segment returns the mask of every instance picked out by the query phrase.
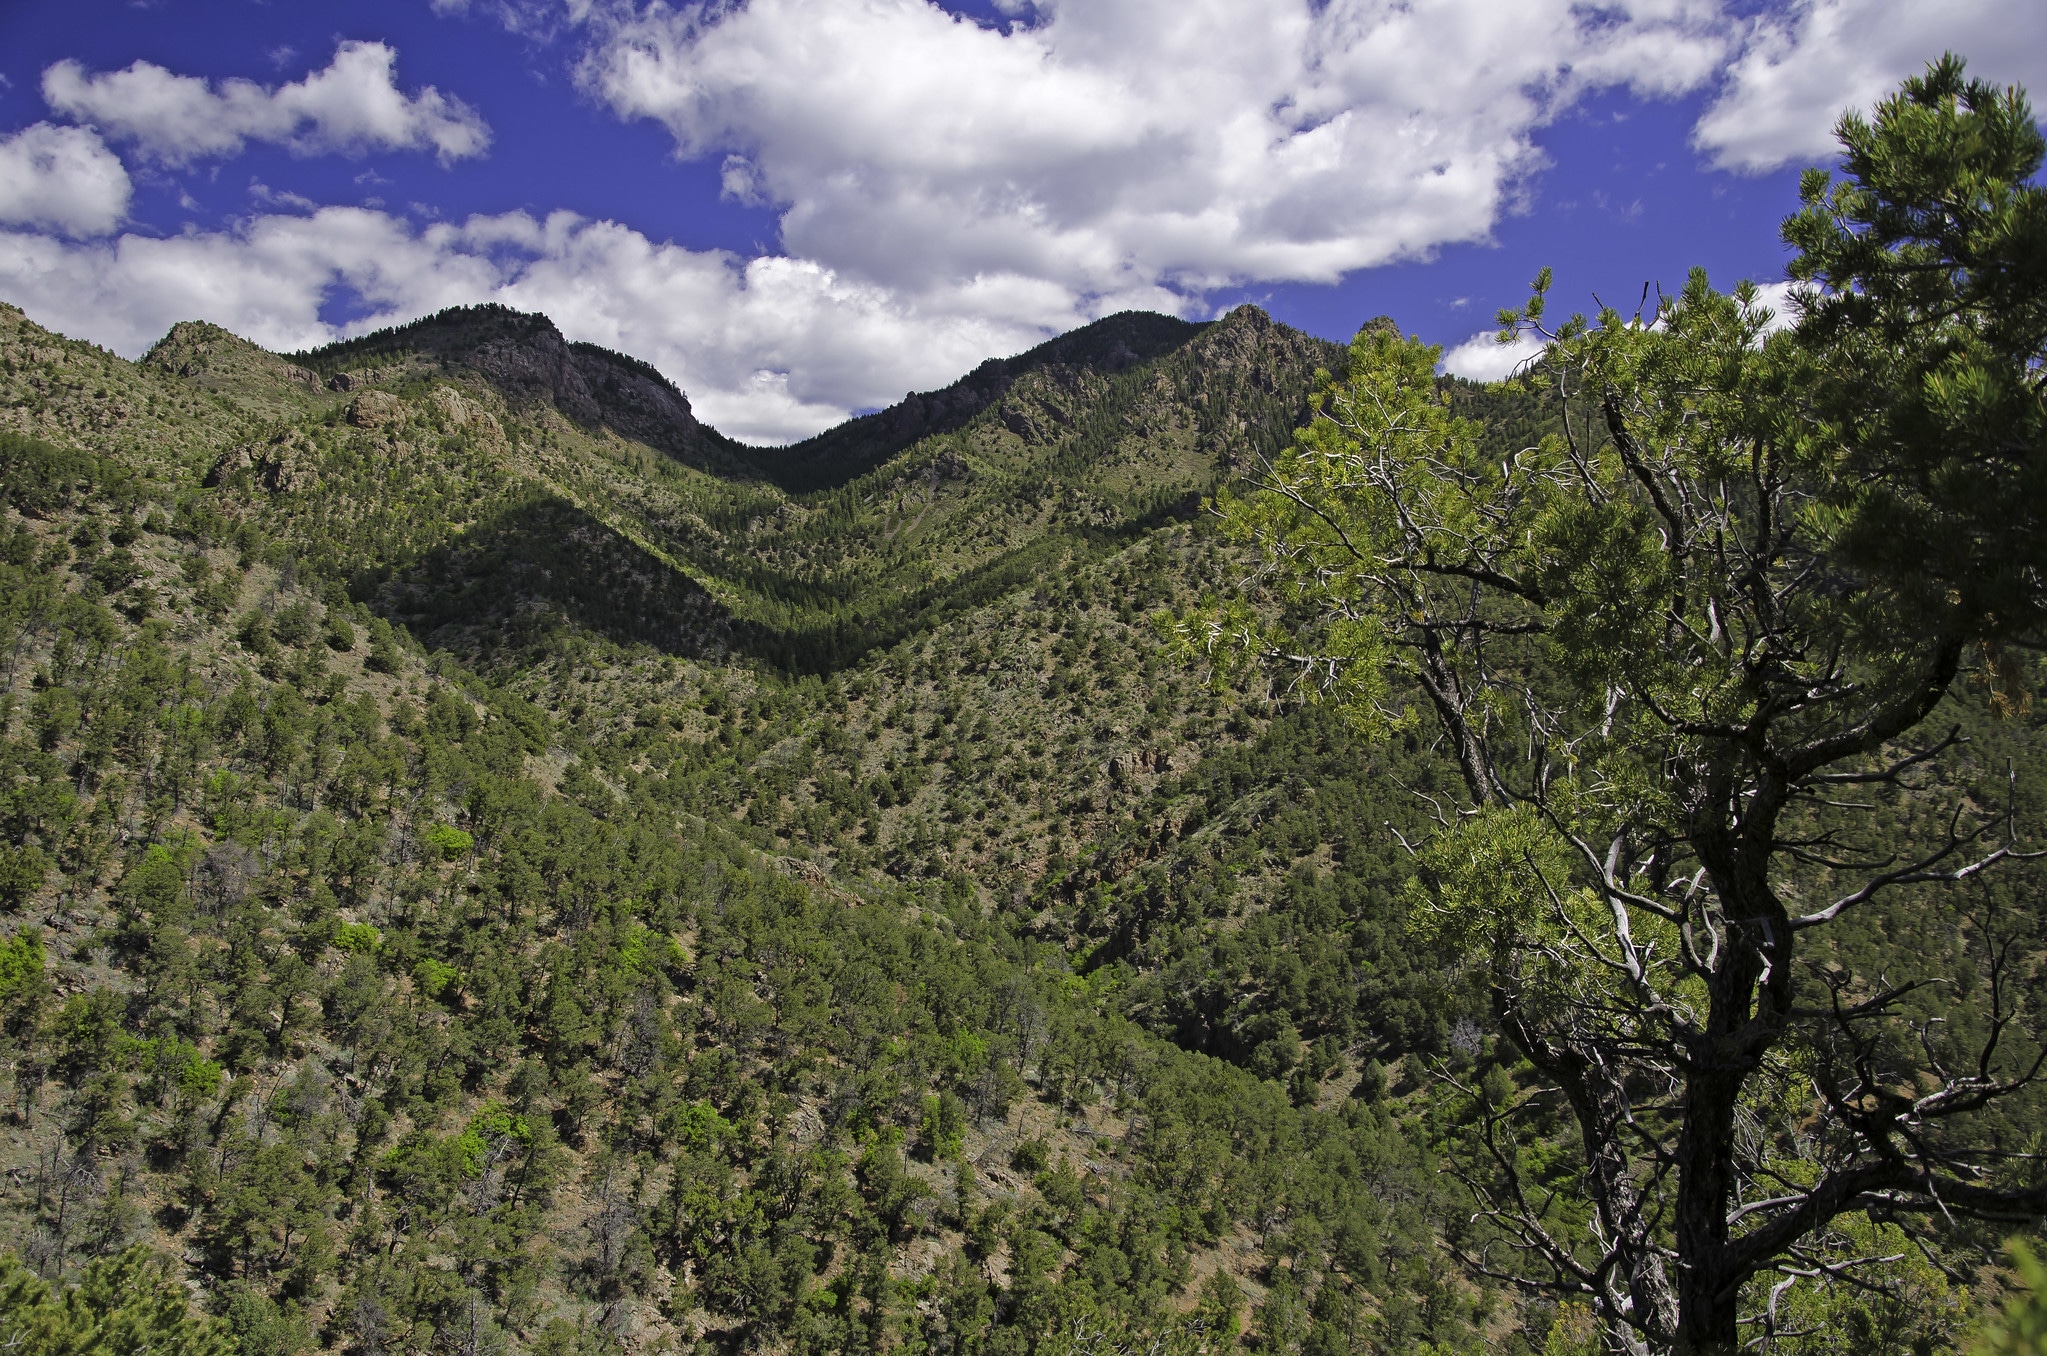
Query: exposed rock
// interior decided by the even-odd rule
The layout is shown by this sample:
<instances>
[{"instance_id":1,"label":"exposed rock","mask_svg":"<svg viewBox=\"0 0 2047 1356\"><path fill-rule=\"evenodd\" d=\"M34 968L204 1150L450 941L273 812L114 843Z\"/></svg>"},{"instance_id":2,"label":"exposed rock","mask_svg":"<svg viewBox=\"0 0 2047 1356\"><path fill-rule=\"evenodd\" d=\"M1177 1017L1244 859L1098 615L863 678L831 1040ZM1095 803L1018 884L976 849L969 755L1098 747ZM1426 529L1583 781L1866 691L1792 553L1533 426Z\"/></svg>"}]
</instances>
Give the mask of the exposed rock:
<instances>
[{"instance_id":1,"label":"exposed rock","mask_svg":"<svg viewBox=\"0 0 2047 1356\"><path fill-rule=\"evenodd\" d=\"M434 388L428 395L428 402L444 425L455 428L463 428L488 417L483 409L452 388L443 386Z\"/></svg>"},{"instance_id":2,"label":"exposed rock","mask_svg":"<svg viewBox=\"0 0 2047 1356\"><path fill-rule=\"evenodd\" d=\"M204 478L203 485L215 487L232 482L246 473L258 484L275 493L291 493L312 488L317 482L317 448L302 431L291 429L274 435L267 443L246 443L230 448L217 459Z\"/></svg>"},{"instance_id":3,"label":"exposed rock","mask_svg":"<svg viewBox=\"0 0 2047 1356\"><path fill-rule=\"evenodd\" d=\"M1000 418L1005 428L1027 443L1043 442L1044 431L1034 417L1034 410L1029 406L1018 402L1004 405Z\"/></svg>"},{"instance_id":4,"label":"exposed rock","mask_svg":"<svg viewBox=\"0 0 2047 1356\"><path fill-rule=\"evenodd\" d=\"M657 447L686 451L700 427L686 397L652 367L592 345L567 343L551 324L526 335L495 340L479 345L463 358L463 363L485 376L511 399L542 400L584 427L602 427Z\"/></svg>"},{"instance_id":5,"label":"exposed rock","mask_svg":"<svg viewBox=\"0 0 2047 1356\"><path fill-rule=\"evenodd\" d=\"M265 350L217 326L201 322L179 322L142 358L141 363L180 377L225 396L247 408L276 416L304 408L305 401L325 394L319 377L307 368Z\"/></svg>"},{"instance_id":6,"label":"exposed rock","mask_svg":"<svg viewBox=\"0 0 2047 1356\"><path fill-rule=\"evenodd\" d=\"M685 395L648 363L589 344L568 342L547 317L491 305L450 309L414 323L315 351L305 357L329 373L329 387L345 393L422 377L480 375L516 410L544 406L589 431L602 430L732 470L753 470L736 446L698 422Z\"/></svg>"},{"instance_id":7,"label":"exposed rock","mask_svg":"<svg viewBox=\"0 0 2047 1356\"><path fill-rule=\"evenodd\" d=\"M346 419L352 425L364 428L375 428L403 421L406 411L405 402L390 393L376 390L364 390L351 401L346 412Z\"/></svg>"},{"instance_id":8,"label":"exposed rock","mask_svg":"<svg viewBox=\"0 0 2047 1356\"><path fill-rule=\"evenodd\" d=\"M923 479L927 487L935 488L940 483L968 478L971 473L970 464L957 451L947 450L934 459L924 470Z\"/></svg>"}]
</instances>

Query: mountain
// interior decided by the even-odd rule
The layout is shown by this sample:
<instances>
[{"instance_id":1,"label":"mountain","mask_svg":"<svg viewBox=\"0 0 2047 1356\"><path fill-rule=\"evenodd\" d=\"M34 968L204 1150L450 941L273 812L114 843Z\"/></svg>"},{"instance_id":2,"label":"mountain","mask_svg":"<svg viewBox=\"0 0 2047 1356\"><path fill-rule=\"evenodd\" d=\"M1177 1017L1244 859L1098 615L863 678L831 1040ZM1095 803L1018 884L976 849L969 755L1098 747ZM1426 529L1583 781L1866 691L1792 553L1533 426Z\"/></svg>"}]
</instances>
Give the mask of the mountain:
<instances>
[{"instance_id":1,"label":"mountain","mask_svg":"<svg viewBox=\"0 0 2047 1356\"><path fill-rule=\"evenodd\" d=\"M1060 373L1112 375L1165 356L1191 342L1205 326L1151 313L1124 313L1095 323L1010 359L991 359L950 386L930 393L913 393L893 407L854 419L807 440L761 455L762 468L781 486L794 492L839 486L929 436L957 431L1005 395L1018 380L1044 368ZM1012 430L1022 436L1032 430L1027 417L1019 414Z\"/></svg>"},{"instance_id":2,"label":"mountain","mask_svg":"<svg viewBox=\"0 0 2047 1356\"><path fill-rule=\"evenodd\" d=\"M483 1347L610 1350L650 1343L864 1350L897 1342L1039 1341L1085 1312L1128 1333L1231 1326L1266 1288L1252 1223L1312 1139L1361 1163L1415 1163L1394 1118L1349 1112L1341 1053L1289 1089L1133 1022L1042 908L1127 796L1193 770L1210 748L1255 742L1268 719L1161 661L1137 607L1179 596L1212 550L1178 520L1190 498L1284 435L1327 348L1247 312L1206 328L1128 316L1013 361L944 416L896 411L784 463L716 438L666 385L531 318L462 312L333 351L272 356L212 328L182 325L138 365L50 334L0 312L1 617L8 628L0 1020L16 1088L0 1234L48 1276L138 1240L168 1252L241 1349L440 1350L437 1332ZM1369 1192L1322 1173L1314 1184L1378 1220ZM1427 1214L1402 1206L1400 1245L1419 1257Z\"/></svg>"},{"instance_id":3,"label":"mountain","mask_svg":"<svg viewBox=\"0 0 2047 1356\"><path fill-rule=\"evenodd\" d=\"M1446 764L1414 736L1369 740L1322 709L1223 684L1167 655L1150 616L1237 583L1247 564L1206 529L1199 499L1284 443L1338 349L1245 308L1211 324L1121 314L785 449L742 448L696 420L684 394L635 360L566 341L544 317L473 307L307 354L273 355L212 326L182 324L135 364L0 311L0 1055L7 1063L0 1239L52 1280L137 1243L157 1250L240 1353L747 1351L1535 1351L1570 1340L1573 1320L1452 1261L1471 1211L1440 1170L1480 1123L1464 1086L1514 1075L1456 958L1424 949L1406 928L1407 854ZM1525 395L1446 381L1444 396L1508 451L1546 432ZM1996 721L1964 700L1955 709L1979 761L2040 767L2041 716ZM1900 910L1882 928L1923 937L1922 916ZM1578 1210L1554 1161L1529 1166Z\"/></svg>"},{"instance_id":4,"label":"mountain","mask_svg":"<svg viewBox=\"0 0 2047 1356\"><path fill-rule=\"evenodd\" d=\"M428 641L487 664L515 663L556 627L693 654L748 652L786 668L822 673L999 595L1065 560L1090 558L1195 505L1200 495L1281 443L1305 412L1309 380L1337 351L1247 308L1205 327L1158 316L1118 315L789 449L743 449L695 420L683 395L637 361L564 340L545 318L479 306L285 359L240 352L220 336L181 326L143 361L277 422L271 439L298 439L289 455L252 448L220 475L255 469L264 489L243 508L277 535L298 541ZM280 458L293 460L316 495L275 493Z\"/></svg>"},{"instance_id":5,"label":"mountain","mask_svg":"<svg viewBox=\"0 0 2047 1356\"><path fill-rule=\"evenodd\" d=\"M518 416L540 419L548 412L597 437L634 441L720 473L743 473L750 468L741 446L697 421L686 397L649 364L591 344L568 342L545 316L517 312L499 305L454 308L404 326L378 332L295 356L332 391L399 390L438 380L485 384Z\"/></svg>"}]
</instances>

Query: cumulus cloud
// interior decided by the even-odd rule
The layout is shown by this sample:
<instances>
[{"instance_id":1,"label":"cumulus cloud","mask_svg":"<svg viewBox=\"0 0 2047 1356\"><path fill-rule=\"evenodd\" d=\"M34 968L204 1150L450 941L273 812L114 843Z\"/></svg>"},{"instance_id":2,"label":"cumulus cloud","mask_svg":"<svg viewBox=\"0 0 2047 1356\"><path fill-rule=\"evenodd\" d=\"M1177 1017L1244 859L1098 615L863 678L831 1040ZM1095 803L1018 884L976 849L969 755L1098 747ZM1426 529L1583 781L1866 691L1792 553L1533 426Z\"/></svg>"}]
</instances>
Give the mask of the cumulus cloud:
<instances>
[{"instance_id":1,"label":"cumulus cloud","mask_svg":"<svg viewBox=\"0 0 2047 1356\"><path fill-rule=\"evenodd\" d=\"M674 377L713 424L753 441L795 438L1115 309L1138 307L1199 316L1215 288L1260 282L1317 281L1487 238L1543 166L1537 133L1588 90L1622 88L1650 98L1718 88L1694 140L1721 165L1753 170L1824 151L1838 109L1875 99L1944 45L1975 55L1983 74L2046 86L2047 13L2031 0L1795 0L1741 20L1714 0L1000 0L1001 24L958 20L929 0L432 0L439 12L481 14L528 35L579 32L581 85L620 117L661 123L679 156L714 163L727 196L779 212L782 252L757 258L686 250L607 221L518 214L418 227L378 210L322 208L252 185L258 203L307 212L258 216L227 230L80 243L78 235L112 230L124 205L4 218L73 233L0 236L0 290L49 323L137 353L178 318L206 317L278 348L314 344L459 302L493 300L550 313L570 335L636 353ZM394 82L395 53L380 43L342 43L328 68L282 88L183 77L146 63L99 75L66 61L44 73L49 105L164 164L230 154L252 138L312 151L431 148L445 161L483 152L490 133L473 110L429 87L407 95ZM1487 333L1450 349L1445 369L1482 380L1502 375L1533 350L1495 346ZM375 314L342 328L320 320L325 300L345 288ZM51 129L88 162L120 170L90 129Z\"/></svg>"},{"instance_id":2,"label":"cumulus cloud","mask_svg":"<svg viewBox=\"0 0 2047 1356\"><path fill-rule=\"evenodd\" d=\"M1799 161L1825 159L1837 150L1831 130L1844 110L1867 109L1944 50L1966 56L1973 74L2003 83L2020 83L2035 91L2047 89L2047 7L2034 0L1836 0L1801 0L1787 10L1755 19L1719 97L1696 124L1694 142L1719 167L1757 174Z\"/></svg>"},{"instance_id":3,"label":"cumulus cloud","mask_svg":"<svg viewBox=\"0 0 2047 1356\"><path fill-rule=\"evenodd\" d=\"M916 389L942 385L993 352L1013 352L1085 320L1057 290L970 285L919 306L809 261L772 257L745 260L721 251L693 251L652 240L626 227L562 212L539 220L522 212L415 228L399 217L363 208L327 207L308 215L265 215L225 232L192 232L161 239L129 234L99 243L68 242L33 232L0 232L0 293L45 325L136 357L177 320L208 319L270 348L286 351L313 346L459 304L494 301L551 315L569 337L624 350L652 362L689 394L700 416L730 435L754 442L790 441ZM344 326L322 320L323 305L345 287L372 312Z\"/></svg>"},{"instance_id":4,"label":"cumulus cloud","mask_svg":"<svg viewBox=\"0 0 2047 1356\"><path fill-rule=\"evenodd\" d=\"M1488 330L1475 335L1445 352L1439 366L1445 373L1473 381L1490 382L1503 380L1544 351L1545 345L1538 337L1524 333L1508 344L1497 343L1497 330Z\"/></svg>"},{"instance_id":5,"label":"cumulus cloud","mask_svg":"<svg viewBox=\"0 0 2047 1356\"><path fill-rule=\"evenodd\" d=\"M76 236L91 236L111 232L126 217L132 193L130 178L120 161L93 131L38 123L0 140L0 223L40 227Z\"/></svg>"},{"instance_id":6,"label":"cumulus cloud","mask_svg":"<svg viewBox=\"0 0 2047 1356\"><path fill-rule=\"evenodd\" d=\"M380 42L344 41L327 67L274 90L241 78L224 79L216 88L198 77L178 75L144 60L115 72L89 73L76 60L57 61L43 73L43 94L51 109L94 126L112 140L133 143L143 156L171 165L236 154L250 140L283 144L300 153L361 153L373 150L433 150L443 163L484 153L490 143L489 129L473 108L429 85L408 96L395 83L396 50Z\"/></svg>"},{"instance_id":7,"label":"cumulus cloud","mask_svg":"<svg viewBox=\"0 0 2047 1356\"><path fill-rule=\"evenodd\" d=\"M1499 344L1496 330L1485 330L1446 350L1439 364L1440 371L1472 381L1493 382L1506 379L1544 352L1547 345L1539 336L1523 331L1507 344ZM1753 305L1770 312L1762 331L1766 335L1791 327L1799 319L1794 290L1800 285L1786 280L1757 285ZM1662 321L1654 321L1651 328L1660 327Z\"/></svg>"},{"instance_id":8,"label":"cumulus cloud","mask_svg":"<svg viewBox=\"0 0 2047 1356\"><path fill-rule=\"evenodd\" d=\"M1699 87L1726 56L1727 29L1707 0L1627 0L1595 9L1566 0L1448 0L1400 6L1368 0L1041 0L1028 23L993 29L952 17L926 0L755 0L743 6L653 7L595 23L581 78L621 116L658 119L685 157L721 155L727 191L778 203L788 252L908 293L972 278L1028 278L1082 297L1156 305L1244 279L1332 281L1355 269L1425 255L1444 243L1485 239L1540 159L1532 133L1586 88L1624 85L1653 96Z\"/></svg>"}]
</instances>

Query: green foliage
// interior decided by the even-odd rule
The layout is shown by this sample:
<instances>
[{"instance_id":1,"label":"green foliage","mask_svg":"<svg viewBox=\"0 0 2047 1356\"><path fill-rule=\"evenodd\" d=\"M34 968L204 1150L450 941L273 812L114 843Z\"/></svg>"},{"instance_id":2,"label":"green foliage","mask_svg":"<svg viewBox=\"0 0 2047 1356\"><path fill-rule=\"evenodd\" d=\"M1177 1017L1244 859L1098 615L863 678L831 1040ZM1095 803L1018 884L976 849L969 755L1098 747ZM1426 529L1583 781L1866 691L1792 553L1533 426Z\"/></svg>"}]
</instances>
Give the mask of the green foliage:
<instances>
[{"instance_id":1,"label":"green foliage","mask_svg":"<svg viewBox=\"0 0 2047 1356\"><path fill-rule=\"evenodd\" d=\"M230 1334L219 1325L192 1311L185 1291L147 1250L138 1247L91 1263L73 1286L53 1290L10 1253L0 1253L0 1342L34 1356L226 1356L236 1348Z\"/></svg>"},{"instance_id":2,"label":"green foliage","mask_svg":"<svg viewBox=\"0 0 2047 1356\"><path fill-rule=\"evenodd\" d=\"M108 474L98 457L82 450L60 446L12 432L0 432L0 505L11 505L23 514L40 517L70 507L97 487Z\"/></svg>"},{"instance_id":3,"label":"green foliage","mask_svg":"<svg viewBox=\"0 0 2047 1356\"><path fill-rule=\"evenodd\" d=\"M1769 1277L1768 1299L1757 1298L1771 1349L1802 1355L1840 1350L1845 1343L1857 1352L1895 1356L1954 1348L1964 1329L1965 1299L1897 1224L1879 1224L1859 1214L1839 1218L1824 1251L1811 1259L1819 1265L1796 1269L1791 1277Z\"/></svg>"},{"instance_id":4,"label":"green foliage","mask_svg":"<svg viewBox=\"0 0 2047 1356\"><path fill-rule=\"evenodd\" d=\"M959 1157L967 1124L966 1106L957 1095L948 1090L925 1098L918 1128L918 1139L928 1158L936 1160L947 1160Z\"/></svg>"},{"instance_id":5,"label":"green foliage","mask_svg":"<svg viewBox=\"0 0 2047 1356\"><path fill-rule=\"evenodd\" d=\"M1852 183L1822 202L1825 175L1808 181L1809 212L1787 228L1830 289L1794 332L1773 334L1753 286L1716 294L1700 272L1651 314L1545 324L1547 273L1527 308L1503 314L1503 342L1526 326L1550 343L1523 389L1549 393L1556 431L1521 448L1494 448L1432 378L1437 351L1376 324L1361 331L1307 426L1248 493L1216 496L1224 532L1261 556L1251 591L1164 618L1180 650L1225 674L1255 665L1292 696L1321 699L1379 738L1406 733L1425 711L1464 783L1421 850L1410 890L1418 939L1479 970L1502 1034L1570 1108L1583 1157L1576 1181L1529 1190L1511 1132L1533 1104L1493 1077L1472 1092L1479 1119L1455 1167L1492 1234L1472 1247L1520 1254L1527 1283L1598 1298L1606 1341L1716 1350L1737 1342L1742 1287L1819 1247L1873 1184L1949 1204L1979 1170L1943 1166L1997 1152L2006 1128L1989 1104L2037 1098L2038 1037L2014 1049L1997 1024L1914 1047L1895 981L1827 959L1823 978L1805 978L1836 922L1884 892L1937 881L1957 886L2011 855L2018 821L1952 795L1948 825L1911 835L1853 824L1880 804L1839 800L1830 787L1887 787L1946 746L1917 737L1957 680L1965 646L1994 645L2042 604L2037 571L1963 521L1998 501L1996 477L2038 478L2037 377L2047 336L2032 290L2036 204L2041 140L2018 94L1964 86L1952 61L1884 105L1875 129L1844 123ZM1894 1346L1941 1340L1945 1284L1935 1270L1877 1282L1896 1304L1828 1309L1824 1322ZM1984 943L1965 971L1966 1003L2002 1012L2027 1002L2000 976L2040 955L2034 927L1962 889ZM2012 1180L1977 1200L1984 1213L2047 1208L2037 1182ZM1872 547L1874 532L1888 550L1942 535L1948 555L1930 577ZM1896 344L1913 351L1898 400L1867 382ZM1277 1290L1268 1304L1271 1342L1294 1342L1297 1308ZM1931 1156L1893 1146L1937 1120L1948 1136ZM1596 1230L1546 1222L1573 1197L1596 1212ZM1805 1163L1820 1165L1795 1195L1780 1192ZM1817 1092L1783 1084L1786 1060Z\"/></svg>"},{"instance_id":6,"label":"green foliage","mask_svg":"<svg viewBox=\"0 0 2047 1356\"><path fill-rule=\"evenodd\" d=\"M1841 461L1833 507L1843 518L1843 547L1937 618L1960 605L1978 625L2002 634L2025 634L2038 624L2043 601L2036 581L2047 551L2047 476L2039 453L2047 434L2038 381L2047 333L2047 189L2036 181L2047 146L2023 91L1967 79L1963 61L1949 53L1878 104L1871 119L1852 112L1840 122L1841 178L1810 169L1801 183L1802 210L1785 223L1784 238L1797 249L1791 276L1811 285L1799 338L1814 363L1813 404Z\"/></svg>"},{"instance_id":7,"label":"green foliage","mask_svg":"<svg viewBox=\"0 0 2047 1356\"><path fill-rule=\"evenodd\" d=\"M373 955L381 948L382 936L378 929L372 925L364 923L345 923L338 926L334 936L334 945L341 950L354 954Z\"/></svg>"},{"instance_id":8,"label":"green foliage","mask_svg":"<svg viewBox=\"0 0 2047 1356\"><path fill-rule=\"evenodd\" d=\"M710 1103L700 1100L689 1103L668 1124L668 1132L679 1146L692 1153L707 1153L733 1136L734 1128Z\"/></svg>"},{"instance_id":9,"label":"green foliage","mask_svg":"<svg viewBox=\"0 0 2047 1356\"><path fill-rule=\"evenodd\" d=\"M41 931L23 928L13 933L0 946L0 1010L11 1014L36 1002L46 990L44 949Z\"/></svg>"},{"instance_id":10,"label":"green foliage","mask_svg":"<svg viewBox=\"0 0 2047 1356\"><path fill-rule=\"evenodd\" d=\"M420 959L413 969L413 978L420 991L432 999L447 1001L453 997L460 986L461 972L454 966L430 957Z\"/></svg>"},{"instance_id":11,"label":"green foliage","mask_svg":"<svg viewBox=\"0 0 2047 1356\"><path fill-rule=\"evenodd\" d=\"M423 841L443 859L450 861L458 860L470 852L474 845L473 837L468 832L443 823L429 825L422 836Z\"/></svg>"}]
</instances>

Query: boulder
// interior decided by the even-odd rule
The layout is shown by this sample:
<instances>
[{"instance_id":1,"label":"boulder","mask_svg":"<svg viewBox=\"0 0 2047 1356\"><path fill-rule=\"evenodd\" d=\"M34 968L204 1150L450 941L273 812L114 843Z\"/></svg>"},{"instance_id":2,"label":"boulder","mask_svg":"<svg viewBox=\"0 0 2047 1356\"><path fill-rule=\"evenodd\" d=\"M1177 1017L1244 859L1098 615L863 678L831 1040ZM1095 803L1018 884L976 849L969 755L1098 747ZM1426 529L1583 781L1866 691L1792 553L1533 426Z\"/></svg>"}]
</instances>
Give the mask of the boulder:
<instances>
[{"instance_id":1,"label":"boulder","mask_svg":"<svg viewBox=\"0 0 2047 1356\"><path fill-rule=\"evenodd\" d=\"M406 410L404 401L387 392L365 389L348 404L345 417L350 424L362 428L376 428L404 421Z\"/></svg>"}]
</instances>

